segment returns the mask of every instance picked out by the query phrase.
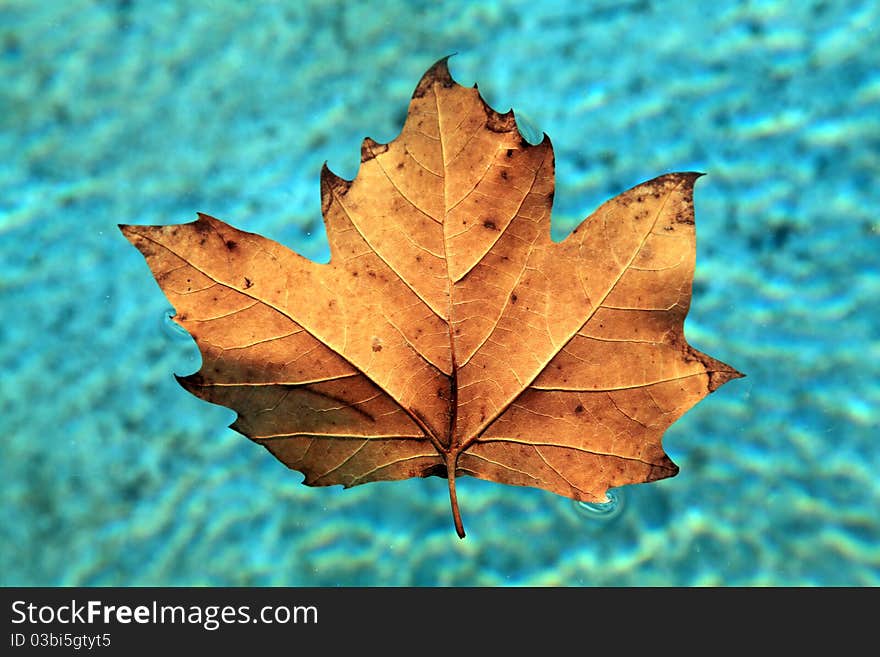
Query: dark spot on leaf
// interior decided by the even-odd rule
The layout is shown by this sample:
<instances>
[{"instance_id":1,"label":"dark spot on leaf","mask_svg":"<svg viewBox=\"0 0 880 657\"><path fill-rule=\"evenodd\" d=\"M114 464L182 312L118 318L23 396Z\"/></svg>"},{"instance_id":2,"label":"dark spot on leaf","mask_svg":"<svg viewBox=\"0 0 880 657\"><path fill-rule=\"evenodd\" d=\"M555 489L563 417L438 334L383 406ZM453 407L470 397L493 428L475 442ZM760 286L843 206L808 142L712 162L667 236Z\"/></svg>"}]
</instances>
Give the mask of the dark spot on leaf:
<instances>
[{"instance_id":1,"label":"dark spot on leaf","mask_svg":"<svg viewBox=\"0 0 880 657\"><path fill-rule=\"evenodd\" d=\"M501 171L501 175L500 173L501 178L507 180L509 176L507 171Z\"/></svg>"},{"instance_id":2,"label":"dark spot on leaf","mask_svg":"<svg viewBox=\"0 0 880 657\"><path fill-rule=\"evenodd\" d=\"M684 224L689 225L694 225L694 221L692 217L686 214L682 213L677 215L675 219L676 223Z\"/></svg>"},{"instance_id":3,"label":"dark spot on leaf","mask_svg":"<svg viewBox=\"0 0 880 657\"><path fill-rule=\"evenodd\" d=\"M247 289L251 287L252 286L252 282L249 278L245 277L244 280L244 288Z\"/></svg>"},{"instance_id":4,"label":"dark spot on leaf","mask_svg":"<svg viewBox=\"0 0 880 657\"><path fill-rule=\"evenodd\" d=\"M512 293L510 299L512 304L516 304L518 299L517 295L514 293Z\"/></svg>"},{"instance_id":5,"label":"dark spot on leaf","mask_svg":"<svg viewBox=\"0 0 880 657\"><path fill-rule=\"evenodd\" d=\"M584 408L583 406L579 404L574 408L575 413L579 414L584 412Z\"/></svg>"},{"instance_id":6,"label":"dark spot on leaf","mask_svg":"<svg viewBox=\"0 0 880 657\"><path fill-rule=\"evenodd\" d=\"M483 226L488 229L497 231L498 229L494 221L495 220L487 219L483 221Z\"/></svg>"},{"instance_id":7,"label":"dark spot on leaf","mask_svg":"<svg viewBox=\"0 0 880 657\"><path fill-rule=\"evenodd\" d=\"M236 249L237 247L237 243L233 240L227 240L225 243L227 249L231 251Z\"/></svg>"}]
</instances>

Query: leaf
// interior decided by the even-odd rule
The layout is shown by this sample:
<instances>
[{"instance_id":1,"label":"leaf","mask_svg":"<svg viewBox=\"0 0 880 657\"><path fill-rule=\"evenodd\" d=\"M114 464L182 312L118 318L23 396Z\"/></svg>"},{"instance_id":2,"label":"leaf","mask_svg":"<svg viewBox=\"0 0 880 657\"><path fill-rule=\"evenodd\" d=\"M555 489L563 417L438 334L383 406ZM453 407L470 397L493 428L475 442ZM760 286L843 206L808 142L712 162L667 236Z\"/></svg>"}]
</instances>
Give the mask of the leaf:
<instances>
[{"instance_id":1,"label":"leaf","mask_svg":"<svg viewBox=\"0 0 880 657\"><path fill-rule=\"evenodd\" d=\"M317 264L260 235L241 231L203 213L188 225L120 226L126 237L139 249L177 313L174 319L194 337L204 359L201 370L178 381L195 396L238 411L232 428L265 447L289 467L304 472L307 485L358 484L436 475L447 478L456 530L464 538L455 488L455 477L468 475L508 484L538 487L581 501L604 502L607 488L673 476L679 471L660 446L663 431L700 399L740 373L689 346L682 327L690 303L695 251L692 193L697 173L671 173L643 183L605 203L559 244L550 239L550 218L554 187L554 159L549 137L532 146L521 137L512 111L498 114L473 90L455 84L443 59L418 82L401 135L387 145L365 139L357 178L348 182L324 168L321 174L322 209L331 248L330 264Z\"/></svg>"}]
</instances>

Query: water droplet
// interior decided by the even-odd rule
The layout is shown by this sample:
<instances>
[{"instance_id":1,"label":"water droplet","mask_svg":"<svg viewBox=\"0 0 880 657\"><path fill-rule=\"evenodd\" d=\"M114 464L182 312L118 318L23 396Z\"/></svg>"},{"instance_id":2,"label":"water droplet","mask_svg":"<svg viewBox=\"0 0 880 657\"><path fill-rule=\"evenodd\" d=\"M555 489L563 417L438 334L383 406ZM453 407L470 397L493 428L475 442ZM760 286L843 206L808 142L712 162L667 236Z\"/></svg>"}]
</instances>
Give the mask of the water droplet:
<instances>
[{"instance_id":1,"label":"water droplet","mask_svg":"<svg viewBox=\"0 0 880 657\"><path fill-rule=\"evenodd\" d=\"M597 503L574 501L575 510L581 515L585 517L602 521L609 521L619 516L622 512L625 506L625 496L623 491L619 489L609 489L606 494L608 501L603 503Z\"/></svg>"},{"instance_id":2,"label":"water droplet","mask_svg":"<svg viewBox=\"0 0 880 657\"><path fill-rule=\"evenodd\" d=\"M165 336L177 342L181 342L190 340L190 334L172 319L177 314L173 308L168 308L163 313L160 321L162 332Z\"/></svg>"}]
</instances>

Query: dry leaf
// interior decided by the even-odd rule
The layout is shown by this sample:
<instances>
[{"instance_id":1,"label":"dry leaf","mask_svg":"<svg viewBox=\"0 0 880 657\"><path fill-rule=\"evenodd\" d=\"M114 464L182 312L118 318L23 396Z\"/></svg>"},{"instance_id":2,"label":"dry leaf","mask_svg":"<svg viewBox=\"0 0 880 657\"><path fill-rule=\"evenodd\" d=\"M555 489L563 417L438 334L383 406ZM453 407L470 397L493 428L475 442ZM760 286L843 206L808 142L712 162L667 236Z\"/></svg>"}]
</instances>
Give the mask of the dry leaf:
<instances>
[{"instance_id":1,"label":"dry leaf","mask_svg":"<svg viewBox=\"0 0 880 657\"><path fill-rule=\"evenodd\" d=\"M707 394L740 373L686 344L682 325L690 303L695 250L692 192L697 173L674 173L655 178L609 200L559 244L550 239L550 217L554 186L553 152L549 139L532 146L520 136L513 113L498 114L477 93L454 82L443 59L428 70L416 88L401 135L386 145L364 140L358 177L349 182L324 169L321 176L322 208L332 253L330 264L317 264L262 236L241 231L202 213L193 224L120 227L142 254L177 313L174 319L194 337L204 360L199 372L178 380L194 395L238 411L233 428L264 446L289 467L304 472L306 485L344 485L436 475L447 478L456 529L464 537L455 490L455 477L469 475L508 484L538 487L581 501L602 502L609 487L670 477L678 470L660 446L664 429Z\"/></svg>"}]
</instances>

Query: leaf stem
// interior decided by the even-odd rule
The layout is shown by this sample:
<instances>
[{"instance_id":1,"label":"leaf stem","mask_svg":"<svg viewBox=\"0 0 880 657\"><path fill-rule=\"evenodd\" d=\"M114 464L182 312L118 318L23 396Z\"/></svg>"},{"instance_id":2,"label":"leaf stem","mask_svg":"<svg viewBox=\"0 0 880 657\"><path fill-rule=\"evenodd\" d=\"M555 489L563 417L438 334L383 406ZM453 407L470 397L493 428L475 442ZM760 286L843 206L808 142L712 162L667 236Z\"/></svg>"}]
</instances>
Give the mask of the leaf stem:
<instances>
[{"instance_id":1,"label":"leaf stem","mask_svg":"<svg viewBox=\"0 0 880 657\"><path fill-rule=\"evenodd\" d=\"M461 517L455 487L455 474L457 455L450 452L446 454L447 475L450 499L454 523L457 534L462 540L466 536Z\"/></svg>"}]
</instances>

